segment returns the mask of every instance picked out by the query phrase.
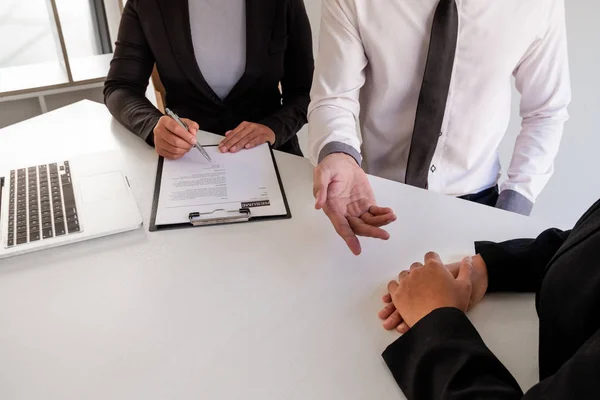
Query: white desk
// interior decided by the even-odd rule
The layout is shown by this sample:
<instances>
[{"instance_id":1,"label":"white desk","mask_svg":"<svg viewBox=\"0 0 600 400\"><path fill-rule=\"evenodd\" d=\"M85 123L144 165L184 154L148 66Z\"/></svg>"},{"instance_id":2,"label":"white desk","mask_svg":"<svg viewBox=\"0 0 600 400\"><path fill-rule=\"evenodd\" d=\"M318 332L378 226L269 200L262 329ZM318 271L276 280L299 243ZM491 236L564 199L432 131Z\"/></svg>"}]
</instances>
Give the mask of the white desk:
<instances>
[{"instance_id":1,"label":"white desk","mask_svg":"<svg viewBox=\"0 0 600 400\"><path fill-rule=\"evenodd\" d=\"M123 151L124 164L147 227L137 231L5 260L0 263L0 399L99 399L178 399L318 400L403 399L379 354L398 336L382 329L377 314L387 281L433 248L450 261L472 253L474 239L500 240L535 235L547 227L541 222L372 177L372 182L380 204L393 207L399 218L389 229L392 236L389 242L363 240L363 256L353 257L322 212L313 211L312 168L306 160L285 154L276 155L294 218L289 220L151 233L147 231L157 157L152 149L115 122L101 104L82 102L0 131L0 168L67 158L78 154L114 148ZM516 376L523 387L528 388L537 380L537 325L532 296L505 296L489 297L470 315L486 342ZM217 140L208 136L203 142Z\"/></svg>"}]
</instances>

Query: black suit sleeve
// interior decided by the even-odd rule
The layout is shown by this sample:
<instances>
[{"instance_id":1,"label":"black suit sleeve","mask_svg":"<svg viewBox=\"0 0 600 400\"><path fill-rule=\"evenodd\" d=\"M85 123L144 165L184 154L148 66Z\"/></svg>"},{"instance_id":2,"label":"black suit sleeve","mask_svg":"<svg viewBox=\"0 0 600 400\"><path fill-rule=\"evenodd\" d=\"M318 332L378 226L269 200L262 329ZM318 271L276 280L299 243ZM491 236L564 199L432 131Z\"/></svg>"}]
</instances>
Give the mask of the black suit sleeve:
<instances>
[{"instance_id":1,"label":"black suit sleeve","mask_svg":"<svg viewBox=\"0 0 600 400\"><path fill-rule=\"evenodd\" d=\"M312 44L312 36L310 24L303 0L289 0L288 27L289 36L284 61L284 76L281 83L283 99L283 106L275 113L259 122L267 126L276 133L276 140L274 147L278 147L290 140L307 123L307 111L310 100L310 92L314 69L314 62Z\"/></svg>"},{"instance_id":2,"label":"black suit sleeve","mask_svg":"<svg viewBox=\"0 0 600 400\"><path fill-rule=\"evenodd\" d=\"M535 400L583 399L600 392L600 382L597 378L600 374L600 331L587 341L571 359L554 375L546 379L531 389L524 396L516 381L503 365L486 346L464 313L455 308L442 308L434 311L417 323L410 331L387 348L383 355L385 361L395 379L409 400L514 400L518 399Z\"/></svg>"},{"instance_id":3,"label":"black suit sleeve","mask_svg":"<svg viewBox=\"0 0 600 400\"><path fill-rule=\"evenodd\" d=\"M520 399L523 394L518 384L509 372L485 345L476 330L463 312L454 308L442 308L434 311L413 326L410 331L387 348L383 354L384 359L398 384L408 399L433 400L485 399L489 400Z\"/></svg>"},{"instance_id":4,"label":"black suit sleeve","mask_svg":"<svg viewBox=\"0 0 600 400\"><path fill-rule=\"evenodd\" d=\"M600 381L598 378L600 375L600 330L598 330L579 349L555 374L547 378L529 390L523 400L545 399L543 400L583 399L598 398L598 393L600 393Z\"/></svg>"},{"instance_id":5,"label":"black suit sleeve","mask_svg":"<svg viewBox=\"0 0 600 400\"><path fill-rule=\"evenodd\" d=\"M155 60L142 29L136 8L138 1L128 0L124 8L114 54L104 88L105 103L113 116L123 125L153 146L153 130L162 114L146 97L145 95Z\"/></svg>"},{"instance_id":6,"label":"black suit sleeve","mask_svg":"<svg viewBox=\"0 0 600 400\"><path fill-rule=\"evenodd\" d=\"M569 237L572 231L563 231L556 229L551 229L544 232L535 239L520 239L508 241L503 243L481 242L475 242L476 253L480 254L486 263L488 274L488 292L500 291L517 292L537 292L546 273L547 266L557 252ZM600 207L600 201L598 201L582 216L575 226L575 230L586 222Z\"/></svg>"},{"instance_id":7,"label":"black suit sleeve","mask_svg":"<svg viewBox=\"0 0 600 400\"><path fill-rule=\"evenodd\" d=\"M488 274L488 292L500 291L517 292L537 292L545 275L547 266L553 257L566 240L571 231L561 231L557 229L551 229L544 232L536 239L520 239L508 241L503 243L481 242L475 242L476 253L480 254L486 263Z\"/></svg>"}]
</instances>

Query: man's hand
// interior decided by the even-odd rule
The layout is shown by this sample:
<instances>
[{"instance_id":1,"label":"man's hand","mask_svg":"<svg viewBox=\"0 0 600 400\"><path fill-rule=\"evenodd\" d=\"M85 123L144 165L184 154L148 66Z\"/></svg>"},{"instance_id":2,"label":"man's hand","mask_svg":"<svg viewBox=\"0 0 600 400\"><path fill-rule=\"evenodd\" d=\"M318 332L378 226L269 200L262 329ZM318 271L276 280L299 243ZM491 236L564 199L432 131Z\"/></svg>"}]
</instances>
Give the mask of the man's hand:
<instances>
[{"instance_id":1,"label":"man's hand","mask_svg":"<svg viewBox=\"0 0 600 400\"><path fill-rule=\"evenodd\" d=\"M189 127L189 131L179 126L175 120L167 116L162 116L154 129L154 142L157 153L167 159L174 160L181 158L197 143L196 134L200 126L195 122L185 118L180 119Z\"/></svg>"},{"instance_id":2,"label":"man's hand","mask_svg":"<svg viewBox=\"0 0 600 400\"><path fill-rule=\"evenodd\" d=\"M238 127L225 133L226 138L219 144L219 148L222 153L229 152L235 153L243 149L249 149L267 142L274 144L276 140L275 133L267 126L256 123L242 122Z\"/></svg>"},{"instance_id":3,"label":"man's hand","mask_svg":"<svg viewBox=\"0 0 600 400\"><path fill-rule=\"evenodd\" d=\"M337 232L345 241L352 252L358 256L361 252L361 247L357 235L388 240L389 234L382 227L396 220L396 217L391 209L376 206L375 198L366 174L357 164L353 158L345 154L337 153L326 156L317 167L314 173L314 184L313 193L316 200L315 208L324 210L334 226Z\"/></svg>"},{"instance_id":4,"label":"man's hand","mask_svg":"<svg viewBox=\"0 0 600 400\"><path fill-rule=\"evenodd\" d=\"M416 263L411 266L409 271L403 271L399 274L398 281L394 280L389 282L388 289L396 313L400 316L409 328L436 309L448 307L458 308L464 312L468 311L472 293L472 282L473 266L471 257L463 259L456 279L442 262L438 254L431 252L426 255L424 264Z\"/></svg>"}]
</instances>

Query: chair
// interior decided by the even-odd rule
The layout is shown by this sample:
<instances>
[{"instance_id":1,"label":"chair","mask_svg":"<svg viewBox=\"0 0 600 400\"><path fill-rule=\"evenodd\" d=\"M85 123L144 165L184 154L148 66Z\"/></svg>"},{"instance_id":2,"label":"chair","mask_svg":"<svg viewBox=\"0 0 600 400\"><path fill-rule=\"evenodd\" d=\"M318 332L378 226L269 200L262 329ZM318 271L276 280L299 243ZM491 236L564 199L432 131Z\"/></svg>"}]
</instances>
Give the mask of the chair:
<instances>
[{"instance_id":1,"label":"chair","mask_svg":"<svg viewBox=\"0 0 600 400\"><path fill-rule=\"evenodd\" d=\"M166 90L163 85L157 70L156 64L153 69L151 77L155 92L156 96L157 104L158 109L163 113L165 113L166 101Z\"/></svg>"}]
</instances>

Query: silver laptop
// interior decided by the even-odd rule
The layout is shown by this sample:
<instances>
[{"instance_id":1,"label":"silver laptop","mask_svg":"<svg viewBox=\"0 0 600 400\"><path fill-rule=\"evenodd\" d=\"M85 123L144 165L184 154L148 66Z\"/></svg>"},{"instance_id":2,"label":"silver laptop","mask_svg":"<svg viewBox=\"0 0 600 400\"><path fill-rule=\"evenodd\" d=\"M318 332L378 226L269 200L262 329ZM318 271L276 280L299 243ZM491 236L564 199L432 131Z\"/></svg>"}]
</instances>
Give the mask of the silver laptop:
<instances>
[{"instance_id":1,"label":"silver laptop","mask_svg":"<svg viewBox=\"0 0 600 400\"><path fill-rule=\"evenodd\" d=\"M136 229L142 226L142 219L127 178L122 172L110 166L119 164L111 162L111 153L100 153L82 158L78 158L22 167L0 172L0 259L12 256Z\"/></svg>"}]
</instances>

